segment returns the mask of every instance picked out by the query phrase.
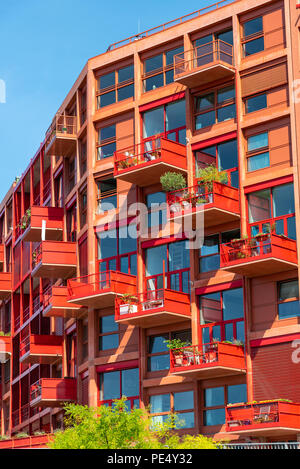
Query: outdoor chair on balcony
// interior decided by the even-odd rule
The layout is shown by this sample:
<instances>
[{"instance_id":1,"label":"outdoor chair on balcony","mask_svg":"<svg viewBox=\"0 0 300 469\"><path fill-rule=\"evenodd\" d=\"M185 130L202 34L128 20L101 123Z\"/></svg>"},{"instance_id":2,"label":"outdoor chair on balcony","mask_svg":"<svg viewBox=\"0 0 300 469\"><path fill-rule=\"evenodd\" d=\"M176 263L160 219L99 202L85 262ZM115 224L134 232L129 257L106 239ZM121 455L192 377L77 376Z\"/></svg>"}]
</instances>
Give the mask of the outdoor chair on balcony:
<instances>
[{"instance_id":1,"label":"outdoor chair on balcony","mask_svg":"<svg viewBox=\"0 0 300 469\"><path fill-rule=\"evenodd\" d=\"M272 412L271 405L267 405L269 406L261 406L258 414L254 415L253 419L253 423L257 423L272 422L278 421L278 416L277 412Z\"/></svg>"}]
</instances>

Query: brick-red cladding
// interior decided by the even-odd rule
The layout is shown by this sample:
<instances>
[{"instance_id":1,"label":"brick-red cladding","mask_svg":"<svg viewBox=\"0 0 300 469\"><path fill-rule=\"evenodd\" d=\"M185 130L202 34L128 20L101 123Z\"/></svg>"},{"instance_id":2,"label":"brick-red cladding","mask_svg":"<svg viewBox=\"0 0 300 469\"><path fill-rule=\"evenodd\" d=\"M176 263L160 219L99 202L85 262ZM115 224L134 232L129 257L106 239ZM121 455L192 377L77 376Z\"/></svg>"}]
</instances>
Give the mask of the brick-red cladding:
<instances>
[{"instance_id":1,"label":"brick-red cladding","mask_svg":"<svg viewBox=\"0 0 300 469\"><path fill-rule=\"evenodd\" d=\"M296 355L296 348L292 348L292 342L285 343L277 344L253 348L251 354L253 369L253 394L256 401L267 399L284 398L300 403L300 362L295 364L292 360L293 352L299 360L300 354Z\"/></svg>"}]
</instances>

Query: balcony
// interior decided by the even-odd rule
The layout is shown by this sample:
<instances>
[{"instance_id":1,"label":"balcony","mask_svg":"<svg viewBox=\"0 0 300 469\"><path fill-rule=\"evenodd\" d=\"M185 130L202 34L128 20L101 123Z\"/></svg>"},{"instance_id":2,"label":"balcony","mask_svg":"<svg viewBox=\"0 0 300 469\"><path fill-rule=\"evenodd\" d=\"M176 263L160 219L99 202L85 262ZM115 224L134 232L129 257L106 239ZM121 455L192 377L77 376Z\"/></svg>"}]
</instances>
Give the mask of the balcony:
<instances>
[{"instance_id":1,"label":"balcony","mask_svg":"<svg viewBox=\"0 0 300 469\"><path fill-rule=\"evenodd\" d=\"M4 244L0 244L0 267L3 268L4 262Z\"/></svg>"},{"instance_id":2,"label":"balcony","mask_svg":"<svg viewBox=\"0 0 300 469\"><path fill-rule=\"evenodd\" d=\"M3 449L46 449L48 444L51 440L51 434L46 434L44 435L29 436L22 438L14 438L0 441L0 450Z\"/></svg>"},{"instance_id":3,"label":"balcony","mask_svg":"<svg viewBox=\"0 0 300 469\"><path fill-rule=\"evenodd\" d=\"M57 114L53 120L51 124L46 133L46 138L45 153L51 156L68 156L76 151L77 118L77 116L68 116L61 114Z\"/></svg>"},{"instance_id":4,"label":"balcony","mask_svg":"<svg viewBox=\"0 0 300 469\"><path fill-rule=\"evenodd\" d=\"M249 277L258 277L275 273L297 269L297 250L295 241L281 235L277 235L272 233L244 240L233 240L229 243L221 245L221 262L220 267L221 269Z\"/></svg>"},{"instance_id":5,"label":"balcony","mask_svg":"<svg viewBox=\"0 0 300 469\"><path fill-rule=\"evenodd\" d=\"M12 290L12 276L11 272L0 272L0 300L4 300L5 299L11 294Z\"/></svg>"},{"instance_id":6,"label":"balcony","mask_svg":"<svg viewBox=\"0 0 300 469\"><path fill-rule=\"evenodd\" d=\"M131 298L126 297L116 298L115 315L115 321L122 324L123 323L130 325L138 326L144 328L173 324L191 319L190 304L190 296L186 293L165 289L152 290Z\"/></svg>"},{"instance_id":7,"label":"balcony","mask_svg":"<svg viewBox=\"0 0 300 469\"><path fill-rule=\"evenodd\" d=\"M66 278L72 276L76 271L77 266L76 243L74 242L52 241L42 241L32 254L32 277L51 278Z\"/></svg>"},{"instance_id":8,"label":"balcony","mask_svg":"<svg viewBox=\"0 0 300 469\"><path fill-rule=\"evenodd\" d=\"M243 403L227 406L226 411L226 432L233 433L243 436L249 435L257 437L278 437L291 435L300 432L300 404L296 404L288 401L278 399L270 401L262 401L258 403Z\"/></svg>"},{"instance_id":9,"label":"balcony","mask_svg":"<svg viewBox=\"0 0 300 469\"><path fill-rule=\"evenodd\" d=\"M240 219L239 200L239 194L238 189L234 188L218 182L212 182L212 188L207 189L204 185L199 184L183 190L172 191L167 194L168 216L169 220L182 220L191 223L195 227L197 220L201 221L200 216L201 212L204 216L203 221L206 228L225 223L236 221Z\"/></svg>"},{"instance_id":10,"label":"balcony","mask_svg":"<svg viewBox=\"0 0 300 469\"><path fill-rule=\"evenodd\" d=\"M159 183L161 175L168 171L177 171L186 174L187 170L186 146L176 142L161 137L115 152L114 160L114 176L118 179L143 187Z\"/></svg>"},{"instance_id":11,"label":"balcony","mask_svg":"<svg viewBox=\"0 0 300 469\"><path fill-rule=\"evenodd\" d=\"M45 227L45 240L63 240L64 218L64 209L55 207L32 206L22 219L21 226L23 232L22 237L23 241L30 242L36 242L41 241L42 236L43 224Z\"/></svg>"},{"instance_id":12,"label":"balcony","mask_svg":"<svg viewBox=\"0 0 300 469\"><path fill-rule=\"evenodd\" d=\"M207 344L203 346L190 346L170 351L171 364L170 371L172 374L190 377L194 379L204 379L237 375L246 373L245 358L243 346L230 343L215 342L217 343Z\"/></svg>"},{"instance_id":13,"label":"balcony","mask_svg":"<svg viewBox=\"0 0 300 469\"><path fill-rule=\"evenodd\" d=\"M223 79L229 79L234 77L235 71L233 53L233 46L221 40L216 40L200 46L199 46L188 51L183 52L174 56L174 81L191 88L206 84Z\"/></svg>"},{"instance_id":14,"label":"balcony","mask_svg":"<svg viewBox=\"0 0 300 469\"><path fill-rule=\"evenodd\" d=\"M12 345L11 337L10 336L6 336L2 335L4 336L0 336L0 363L2 363L10 358L11 355Z\"/></svg>"},{"instance_id":15,"label":"balcony","mask_svg":"<svg viewBox=\"0 0 300 469\"><path fill-rule=\"evenodd\" d=\"M53 364L62 359L63 353L63 336L49 335L28 335L25 339L21 340L20 347L20 363L37 364Z\"/></svg>"},{"instance_id":16,"label":"balcony","mask_svg":"<svg viewBox=\"0 0 300 469\"><path fill-rule=\"evenodd\" d=\"M79 304L83 306L98 308L100 309L113 306L117 295L121 295L125 294L132 295L136 295L136 276L116 271L108 271L68 280L68 289L69 295L68 299L69 303Z\"/></svg>"},{"instance_id":17,"label":"balcony","mask_svg":"<svg viewBox=\"0 0 300 469\"><path fill-rule=\"evenodd\" d=\"M42 378L30 387L30 406L33 407L37 406L52 407L58 407L63 405L68 402L75 402L77 399L77 382L75 378Z\"/></svg>"},{"instance_id":18,"label":"balcony","mask_svg":"<svg viewBox=\"0 0 300 469\"><path fill-rule=\"evenodd\" d=\"M76 318L86 309L79 305L75 304L71 304L67 301L68 295L68 291L67 287L61 286L52 286L43 293L43 317L58 317L69 318L73 317Z\"/></svg>"}]
</instances>

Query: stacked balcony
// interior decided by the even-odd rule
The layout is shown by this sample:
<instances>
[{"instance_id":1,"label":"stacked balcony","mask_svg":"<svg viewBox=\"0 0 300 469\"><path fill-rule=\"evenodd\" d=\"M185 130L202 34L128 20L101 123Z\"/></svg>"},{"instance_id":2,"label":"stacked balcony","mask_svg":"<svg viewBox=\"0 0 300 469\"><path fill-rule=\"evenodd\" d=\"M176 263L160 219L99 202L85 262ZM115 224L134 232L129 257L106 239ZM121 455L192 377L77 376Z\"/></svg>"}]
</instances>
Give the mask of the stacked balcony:
<instances>
[{"instance_id":1,"label":"stacked balcony","mask_svg":"<svg viewBox=\"0 0 300 469\"><path fill-rule=\"evenodd\" d=\"M170 351L170 364L171 362L170 372L175 375L186 376L195 379L204 379L230 376L242 374L246 374L246 369L244 347L240 345L236 345L232 343L214 342L216 343L208 344L201 346L189 346L176 349Z\"/></svg>"},{"instance_id":2,"label":"stacked balcony","mask_svg":"<svg viewBox=\"0 0 300 469\"><path fill-rule=\"evenodd\" d=\"M30 406L33 407L39 406L40 407L58 407L62 406L66 403L71 402L75 402L77 399L77 382L75 378L42 378L31 386L30 393Z\"/></svg>"},{"instance_id":3,"label":"stacked balcony","mask_svg":"<svg viewBox=\"0 0 300 469\"><path fill-rule=\"evenodd\" d=\"M41 241L43 229L44 229L45 235L44 239L51 240L63 240L64 218L64 209L55 207L33 206L24 216L21 223L22 231L22 239L27 242L36 242Z\"/></svg>"},{"instance_id":4,"label":"stacked balcony","mask_svg":"<svg viewBox=\"0 0 300 469\"><path fill-rule=\"evenodd\" d=\"M239 196L238 189L229 186L218 182L213 182L211 189L199 184L182 190L172 191L167 194L168 216L169 220L177 221L182 220L186 223L192 224L191 226L198 225L196 220L200 220L200 214L203 214L203 221L206 228L219 224L233 222L240 219L239 200Z\"/></svg>"},{"instance_id":5,"label":"stacked balcony","mask_svg":"<svg viewBox=\"0 0 300 469\"><path fill-rule=\"evenodd\" d=\"M160 182L160 177L167 171L176 171L186 175L187 171L186 146L162 137L160 137L149 141L115 152L114 159L114 174L115 178L143 187L152 185Z\"/></svg>"},{"instance_id":6,"label":"stacked balcony","mask_svg":"<svg viewBox=\"0 0 300 469\"><path fill-rule=\"evenodd\" d=\"M78 318L79 316L85 309L80 305L68 302L68 291L67 287L61 286L55 286L53 285L46 290L43 294L43 317L55 317L72 318L70 317Z\"/></svg>"},{"instance_id":7,"label":"stacked balcony","mask_svg":"<svg viewBox=\"0 0 300 469\"><path fill-rule=\"evenodd\" d=\"M125 295L116 299L115 312L115 321L118 323L137 326L145 328L173 324L191 319L190 304L190 298L188 294L181 292L171 290L165 289L147 291L139 295L130 297Z\"/></svg>"},{"instance_id":8,"label":"stacked balcony","mask_svg":"<svg viewBox=\"0 0 300 469\"><path fill-rule=\"evenodd\" d=\"M67 278L73 275L76 271L77 265L76 246L76 242L50 241L42 241L32 253L32 277L49 278Z\"/></svg>"},{"instance_id":9,"label":"stacked balcony","mask_svg":"<svg viewBox=\"0 0 300 469\"><path fill-rule=\"evenodd\" d=\"M256 277L279 272L289 271L298 268L297 263L297 253L296 242L282 235L271 234L266 234L258 235L254 238L239 240L233 240L229 243L221 245L221 269L249 277Z\"/></svg>"},{"instance_id":10,"label":"stacked balcony","mask_svg":"<svg viewBox=\"0 0 300 469\"><path fill-rule=\"evenodd\" d=\"M68 289L69 295L68 299L69 303L90 307L98 308L100 309L113 306L115 301L116 296L125 294L132 295L136 295L136 276L116 271L107 271L91 275L68 280Z\"/></svg>"},{"instance_id":11,"label":"stacked balcony","mask_svg":"<svg viewBox=\"0 0 300 469\"><path fill-rule=\"evenodd\" d=\"M289 401L277 399L279 400L262 401L258 403L244 403L227 406L226 411L226 432L233 433L241 436L266 437L280 437L298 434L300 430L300 405Z\"/></svg>"},{"instance_id":12,"label":"stacked balcony","mask_svg":"<svg viewBox=\"0 0 300 469\"><path fill-rule=\"evenodd\" d=\"M235 71L233 53L233 46L219 39L181 53L174 56L174 81L182 84L190 88L192 88L220 80L231 79L234 77Z\"/></svg>"},{"instance_id":13,"label":"stacked balcony","mask_svg":"<svg viewBox=\"0 0 300 469\"><path fill-rule=\"evenodd\" d=\"M21 341L20 346L20 363L37 364L46 364L50 365L62 360L63 352L63 336L49 335L29 335Z\"/></svg>"},{"instance_id":14,"label":"stacked balcony","mask_svg":"<svg viewBox=\"0 0 300 469\"><path fill-rule=\"evenodd\" d=\"M46 141L45 150L46 154L50 155L59 156L68 156L76 151L77 122L77 116L67 116L63 114L57 114L54 118L49 128L46 133Z\"/></svg>"}]
</instances>

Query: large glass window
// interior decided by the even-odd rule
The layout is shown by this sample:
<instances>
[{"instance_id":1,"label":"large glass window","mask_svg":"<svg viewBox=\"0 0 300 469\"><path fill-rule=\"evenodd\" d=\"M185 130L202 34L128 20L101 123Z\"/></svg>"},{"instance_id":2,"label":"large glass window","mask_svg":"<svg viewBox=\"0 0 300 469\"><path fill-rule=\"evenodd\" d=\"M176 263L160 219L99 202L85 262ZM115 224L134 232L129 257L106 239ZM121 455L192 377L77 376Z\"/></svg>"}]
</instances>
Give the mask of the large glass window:
<instances>
[{"instance_id":1,"label":"large glass window","mask_svg":"<svg viewBox=\"0 0 300 469\"><path fill-rule=\"evenodd\" d=\"M251 232L251 236L256 236L259 232L270 233L272 225L275 225L275 230L276 234L282 234L292 239L296 239L295 215L294 192L293 183L286 184L277 186L252 193L248 195L248 214Z\"/></svg>"},{"instance_id":2,"label":"large glass window","mask_svg":"<svg viewBox=\"0 0 300 469\"><path fill-rule=\"evenodd\" d=\"M189 292L189 270L190 264L188 244L185 240L146 249L145 254L147 289L150 290L157 290L163 288L163 279L162 275L163 271L163 261L165 261L166 282L165 287L178 291Z\"/></svg>"},{"instance_id":3,"label":"large glass window","mask_svg":"<svg viewBox=\"0 0 300 469\"><path fill-rule=\"evenodd\" d=\"M167 220L166 207L162 209L159 209L159 206L166 204L166 192L157 192L152 194L147 195L146 200L148 211L148 227L160 226L166 224Z\"/></svg>"},{"instance_id":4,"label":"large glass window","mask_svg":"<svg viewBox=\"0 0 300 469\"><path fill-rule=\"evenodd\" d=\"M119 399L125 395L128 399L126 403L128 410L132 409L134 407L139 407L139 368L134 368L132 369L128 369L108 372L104 372L99 375L99 395L100 405L112 405L114 399Z\"/></svg>"},{"instance_id":5,"label":"large glass window","mask_svg":"<svg viewBox=\"0 0 300 469\"><path fill-rule=\"evenodd\" d=\"M143 82L144 92L146 92L169 84L174 81L174 55L178 54L183 52L183 47L178 47L144 60L144 71Z\"/></svg>"},{"instance_id":6,"label":"large glass window","mask_svg":"<svg viewBox=\"0 0 300 469\"><path fill-rule=\"evenodd\" d=\"M244 37L242 41L243 45L243 49L244 57L246 57L262 51L264 50L264 44L263 21L263 17L258 17L248 21L244 23L243 28L244 33Z\"/></svg>"},{"instance_id":7,"label":"large glass window","mask_svg":"<svg viewBox=\"0 0 300 469\"><path fill-rule=\"evenodd\" d=\"M235 100L235 90L233 85L213 91L213 92L201 95L195 97L195 129L198 130L212 125L218 122L223 122L232 119L236 117Z\"/></svg>"},{"instance_id":8,"label":"large glass window","mask_svg":"<svg viewBox=\"0 0 300 469\"><path fill-rule=\"evenodd\" d=\"M119 102L134 96L134 68L133 64L120 69L101 76L98 80L97 91L97 109L105 107L116 102Z\"/></svg>"},{"instance_id":9,"label":"large glass window","mask_svg":"<svg viewBox=\"0 0 300 469\"><path fill-rule=\"evenodd\" d=\"M298 280L288 280L290 281L280 282L278 286L278 315L279 319L284 319L292 317L300 317L299 287Z\"/></svg>"},{"instance_id":10,"label":"large glass window","mask_svg":"<svg viewBox=\"0 0 300 469\"><path fill-rule=\"evenodd\" d=\"M263 109L267 108L267 94L265 93L261 93L261 94L249 97L245 100L245 110L246 114L254 112Z\"/></svg>"},{"instance_id":11,"label":"large glass window","mask_svg":"<svg viewBox=\"0 0 300 469\"><path fill-rule=\"evenodd\" d=\"M176 413L179 420L177 427L179 429L190 428L194 428L195 424L194 411L194 391L185 391L183 392L175 392L166 394L154 395L150 396L150 411L153 416L152 418L153 424L160 424L166 421L170 413Z\"/></svg>"},{"instance_id":12,"label":"large glass window","mask_svg":"<svg viewBox=\"0 0 300 469\"><path fill-rule=\"evenodd\" d=\"M136 225L130 223L130 225L111 230L105 230L97 233L98 241L98 250L99 272L105 272L111 270L116 270L134 275L137 273L137 259L136 255L137 245L137 240Z\"/></svg>"},{"instance_id":13,"label":"large glass window","mask_svg":"<svg viewBox=\"0 0 300 469\"><path fill-rule=\"evenodd\" d=\"M227 232L221 233L204 237L203 245L199 252L200 257L199 260L199 272L202 273L220 269L220 256L219 252L220 250L219 245L225 243L229 242L233 239L240 238L240 230L232 230Z\"/></svg>"},{"instance_id":14,"label":"large glass window","mask_svg":"<svg viewBox=\"0 0 300 469\"><path fill-rule=\"evenodd\" d=\"M225 424L225 405L243 402L247 402L247 389L246 384L238 384L236 385L231 385L223 387L218 387L208 388L204 389L204 400L203 423L206 426L217 426Z\"/></svg>"},{"instance_id":15,"label":"large glass window","mask_svg":"<svg viewBox=\"0 0 300 469\"><path fill-rule=\"evenodd\" d=\"M119 344L119 325L115 321L114 315L110 315L108 316L104 316L99 318L99 350L101 351L118 348Z\"/></svg>"},{"instance_id":16,"label":"large glass window","mask_svg":"<svg viewBox=\"0 0 300 469\"><path fill-rule=\"evenodd\" d=\"M98 132L97 153L97 160L101 160L112 156L116 150L116 126L114 125L101 128Z\"/></svg>"},{"instance_id":17,"label":"large glass window","mask_svg":"<svg viewBox=\"0 0 300 469\"><path fill-rule=\"evenodd\" d=\"M263 133L258 134L248 137L247 141L248 145L247 158L247 162L248 172L261 169L270 166L269 150L269 146L268 131Z\"/></svg>"},{"instance_id":18,"label":"large glass window","mask_svg":"<svg viewBox=\"0 0 300 469\"><path fill-rule=\"evenodd\" d=\"M185 330L181 331L175 331L164 334L153 336L148 336L148 371L155 371L168 370L170 367L170 354L165 342L166 340L179 339L184 342L191 342L191 330Z\"/></svg>"},{"instance_id":19,"label":"large glass window","mask_svg":"<svg viewBox=\"0 0 300 469\"><path fill-rule=\"evenodd\" d=\"M185 100L180 100L152 109L143 113L143 136L145 140L155 136L162 136L171 140L184 144L186 144L186 123Z\"/></svg>"}]
</instances>

